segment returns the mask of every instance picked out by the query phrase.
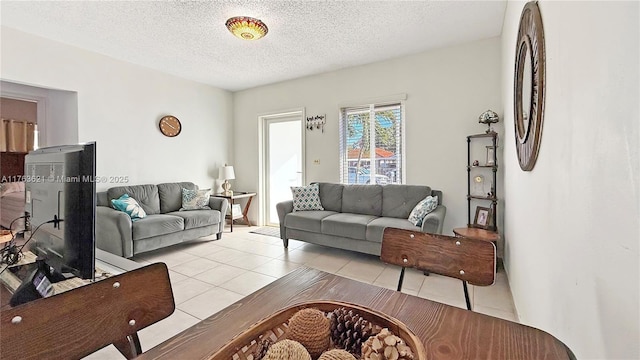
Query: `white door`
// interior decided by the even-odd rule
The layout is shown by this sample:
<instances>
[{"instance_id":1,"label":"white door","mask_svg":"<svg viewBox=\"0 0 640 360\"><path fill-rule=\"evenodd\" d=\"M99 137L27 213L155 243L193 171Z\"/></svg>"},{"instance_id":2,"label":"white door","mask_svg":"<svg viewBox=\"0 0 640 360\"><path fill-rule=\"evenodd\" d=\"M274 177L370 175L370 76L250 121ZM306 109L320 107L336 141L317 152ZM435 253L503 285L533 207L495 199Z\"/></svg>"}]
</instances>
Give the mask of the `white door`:
<instances>
[{"instance_id":1,"label":"white door","mask_svg":"<svg viewBox=\"0 0 640 360\"><path fill-rule=\"evenodd\" d=\"M292 199L290 187L302 185L304 180L303 168L304 164L303 143L302 111L271 115L263 117L264 135L263 144L265 145L263 162L265 191L266 195L265 202L265 224L272 226L280 226L276 208L276 204L283 201Z\"/></svg>"}]
</instances>

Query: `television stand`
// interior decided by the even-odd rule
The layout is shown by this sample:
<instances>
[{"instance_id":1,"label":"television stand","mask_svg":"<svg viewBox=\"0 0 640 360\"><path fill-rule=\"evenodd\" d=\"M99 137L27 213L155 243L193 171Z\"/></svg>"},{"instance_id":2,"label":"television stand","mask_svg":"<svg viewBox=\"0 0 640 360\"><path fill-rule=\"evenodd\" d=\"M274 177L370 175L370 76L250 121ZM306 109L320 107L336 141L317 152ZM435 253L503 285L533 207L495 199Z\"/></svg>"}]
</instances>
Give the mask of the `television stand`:
<instances>
[{"instance_id":1,"label":"television stand","mask_svg":"<svg viewBox=\"0 0 640 360\"><path fill-rule=\"evenodd\" d=\"M73 275L65 276L65 275L51 270L50 266L46 264L45 259L38 257L35 264L38 270L44 273L49 281L52 283L56 283L62 281L68 280L70 278L74 277Z\"/></svg>"},{"instance_id":2,"label":"television stand","mask_svg":"<svg viewBox=\"0 0 640 360\"><path fill-rule=\"evenodd\" d=\"M103 280L113 275L116 275L142 267L141 265L131 260L117 256L96 248L95 251L96 256L95 265L95 281ZM9 300L12 295L21 284L21 279L28 275L29 265L32 271L36 269L35 265L36 257L32 252L23 252L24 256L18 264L24 266L22 276L14 274L14 272L8 269L0 274L0 310L9 307ZM92 283L92 281L83 279L77 277L73 277L65 280L56 282L52 284L55 294L58 294L67 291ZM6 265L0 265L0 271L2 271ZM13 269L19 265L12 266Z\"/></svg>"},{"instance_id":3,"label":"television stand","mask_svg":"<svg viewBox=\"0 0 640 360\"><path fill-rule=\"evenodd\" d=\"M37 258L35 263L21 265L7 269L17 275L21 282L20 286L14 292L9 302L11 306L17 306L38 299L54 295L54 290L52 284L55 280L62 281L64 277L60 280L59 277L53 274L43 258Z\"/></svg>"},{"instance_id":4,"label":"television stand","mask_svg":"<svg viewBox=\"0 0 640 360\"><path fill-rule=\"evenodd\" d=\"M50 268L42 258L36 258L35 262L26 263L13 266L8 268L7 271L9 271L14 275L22 282L34 271L37 270L45 274L48 279L52 284L68 280L74 277L73 275L66 276L57 272L52 272Z\"/></svg>"}]
</instances>

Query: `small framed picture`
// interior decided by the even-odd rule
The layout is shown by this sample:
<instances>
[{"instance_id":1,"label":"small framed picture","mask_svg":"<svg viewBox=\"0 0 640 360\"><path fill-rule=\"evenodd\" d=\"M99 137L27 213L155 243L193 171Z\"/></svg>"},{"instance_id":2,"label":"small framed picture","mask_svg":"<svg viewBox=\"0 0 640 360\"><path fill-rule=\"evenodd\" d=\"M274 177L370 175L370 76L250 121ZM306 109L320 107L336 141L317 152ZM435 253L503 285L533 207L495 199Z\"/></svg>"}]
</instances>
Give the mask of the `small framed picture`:
<instances>
[{"instance_id":1,"label":"small framed picture","mask_svg":"<svg viewBox=\"0 0 640 360\"><path fill-rule=\"evenodd\" d=\"M491 166L495 165L495 147L493 146L486 146L486 165Z\"/></svg>"},{"instance_id":2,"label":"small framed picture","mask_svg":"<svg viewBox=\"0 0 640 360\"><path fill-rule=\"evenodd\" d=\"M493 226L491 224L492 222L492 209L490 208L483 207L477 206L476 210L473 227L485 229L489 229Z\"/></svg>"}]
</instances>

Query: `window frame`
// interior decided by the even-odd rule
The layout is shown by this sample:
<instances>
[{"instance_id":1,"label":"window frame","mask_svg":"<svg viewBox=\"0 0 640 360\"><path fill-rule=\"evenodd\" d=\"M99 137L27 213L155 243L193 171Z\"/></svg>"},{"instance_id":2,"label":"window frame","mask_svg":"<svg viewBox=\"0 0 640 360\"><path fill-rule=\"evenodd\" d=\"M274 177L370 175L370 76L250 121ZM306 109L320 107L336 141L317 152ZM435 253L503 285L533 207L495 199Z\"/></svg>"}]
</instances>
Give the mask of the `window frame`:
<instances>
[{"instance_id":1,"label":"window frame","mask_svg":"<svg viewBox=\"0 0 640 360\"><path fill-rule=\"evenodd\" d=\"M391 96L393 97L380 98L354 103L340 104L339 113L339 173L339 182L342 184L348 184L348 170L349 166L348 162L347 129L345 123L346 119L344 115L349 112L349 109L367 111L380 111L381 108L393 106L399 106L400 118L400 130L399 137L400 159L395 160L400 168L399 175L400 181L393 184L406 184L406 127L407 123L406 118L406 94ZM373 135L375 134L375 124L369 127ZM375 117L370 117L371 122L375 121ZM370 139L374 139L374 136L370 136ZM375 174L374 170L369 172ZM375 169L375 161L373 168ZM375 140L369 140L374 142Z\"/></svg>"}]
</instances>

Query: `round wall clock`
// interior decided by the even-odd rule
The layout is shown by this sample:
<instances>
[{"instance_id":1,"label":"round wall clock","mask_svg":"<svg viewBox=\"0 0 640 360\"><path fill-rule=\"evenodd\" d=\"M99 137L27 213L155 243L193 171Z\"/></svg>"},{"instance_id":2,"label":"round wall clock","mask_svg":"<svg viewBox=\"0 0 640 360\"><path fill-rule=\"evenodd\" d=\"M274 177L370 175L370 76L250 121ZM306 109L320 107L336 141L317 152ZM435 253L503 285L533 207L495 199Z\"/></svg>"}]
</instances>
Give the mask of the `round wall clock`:
<instances>
[{"instance_id":1,"label":"round wall clock","mask_svg":"<svg viewBox=\"0 0 640 360\"><path fill-rule=\"evenodd\" d=\"M161 118L159 125L160 130L162 134L168 137L174 137L180 134L181 130L181 124L179 120L174 116L169 115Z\"/></svg>"},{"instance_id":2,"label":"round wall clock","mask_svg":"<svg viewBox=\"0 0 640 360\"><path fill-rule=\"evenodd\" d=\"M542 133L545 97L545 46L544 33L540 11L536 2L528 2L525 6L521 15L516 47L514 83L514 119L516 148L521 170L530 171L534 168L538 155Z\"/></svg>"}]
</instances>

